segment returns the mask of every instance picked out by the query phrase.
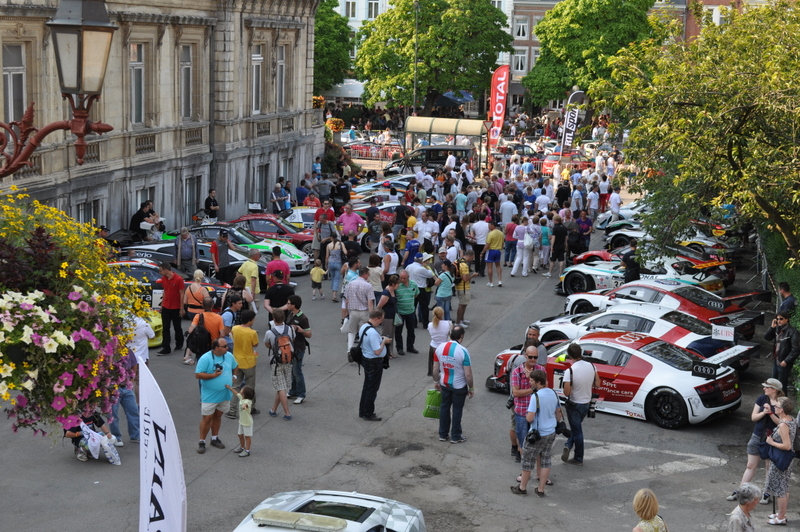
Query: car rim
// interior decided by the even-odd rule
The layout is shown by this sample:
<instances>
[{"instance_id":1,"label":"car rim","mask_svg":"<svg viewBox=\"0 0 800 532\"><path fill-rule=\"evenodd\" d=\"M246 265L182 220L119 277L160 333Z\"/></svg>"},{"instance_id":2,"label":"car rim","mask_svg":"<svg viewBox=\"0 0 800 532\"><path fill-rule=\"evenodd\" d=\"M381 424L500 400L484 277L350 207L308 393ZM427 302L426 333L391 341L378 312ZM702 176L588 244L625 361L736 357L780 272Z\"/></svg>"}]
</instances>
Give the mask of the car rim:
<instances>
[{"instance_id":1,"label":"car rim","mask_svg":"<svg viewBox=\"0 0 800 532\"><path fill-rule=\"evenodd\" d=\"M585 301L581 301L574 306L574 314L583 314L588 313L593 311L594 309L593 305Z\"/></svg>"},{"instance_id":2,"label":"car rim","mask_svg":"<svg viewBox=\"0 0 800 532\"><path fill-rule=\"evenodd\" d=\"M566 282L568 293L573 294L571 293L586 292L586 281L584 277L579 275L573 275L568 278Z\"/></svg>"}]
</instances>

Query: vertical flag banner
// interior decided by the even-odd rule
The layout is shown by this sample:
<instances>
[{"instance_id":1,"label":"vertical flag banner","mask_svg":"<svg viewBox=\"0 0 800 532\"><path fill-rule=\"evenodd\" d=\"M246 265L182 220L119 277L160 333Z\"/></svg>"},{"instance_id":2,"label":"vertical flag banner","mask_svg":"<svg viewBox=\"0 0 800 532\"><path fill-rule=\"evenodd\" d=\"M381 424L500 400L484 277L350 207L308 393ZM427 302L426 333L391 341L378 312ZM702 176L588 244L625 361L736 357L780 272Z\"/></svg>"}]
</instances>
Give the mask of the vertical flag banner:
<instances>
[{"instance_id":1,"label":"vertical flag banner","mask_svg":"<svg viewBox=\"0 0 800 532\"><path fill-rule=\"evenodd\" d=\"M490 110L493 124L489 136L489 147L496 146L501 135L505 117L508 91L510 83L510 65L504 65L497 68L493 74L492 78L490 104Z\"/></svg>"},{"instance_id":2,"label":"vertical flag banner","mask_svg":"<svg viewBox=\"0 0 800 532\"><path fill-rule=\"evenodd\" d=\"M560 152L563 158L572 148L580 119L578 105L583 103L585 95L583 91L575 91L570 96L567 103L563 132L561 148Z\"/></svg>"},{"instance_id":3,"label":"vertical flag banner","mask_svg":"<svg viewBox=\"0 0 800 532\"><path fill-rule=\"evenodd\" d=\"M176 431L168 406L161 390L146 364L140 358L139 362L140 412L140 489L139 532L167 531L172 532L187 532L187 500L182 458Z\"/></svg>"}]
</instances>

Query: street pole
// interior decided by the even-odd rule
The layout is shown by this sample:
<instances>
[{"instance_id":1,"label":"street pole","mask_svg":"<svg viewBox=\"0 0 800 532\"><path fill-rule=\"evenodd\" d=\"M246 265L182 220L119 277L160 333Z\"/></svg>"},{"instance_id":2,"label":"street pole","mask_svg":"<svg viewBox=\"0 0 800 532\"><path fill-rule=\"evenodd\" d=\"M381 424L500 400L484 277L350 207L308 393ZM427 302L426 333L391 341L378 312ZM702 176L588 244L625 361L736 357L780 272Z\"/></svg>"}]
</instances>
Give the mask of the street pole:
<instances>
[{"instance_id":1,"label":"street pole","mask_svg":"<svg viewBox=\"0 0 800 532\"><path fill-rule=\"evenodd\" d=\"M415 0L414 2L415 14L414 46L414 77L413 94L412 115L416 113L417 97L417 73L418 51L418 24L419 2Z\"/></svg>"}]
</instances>

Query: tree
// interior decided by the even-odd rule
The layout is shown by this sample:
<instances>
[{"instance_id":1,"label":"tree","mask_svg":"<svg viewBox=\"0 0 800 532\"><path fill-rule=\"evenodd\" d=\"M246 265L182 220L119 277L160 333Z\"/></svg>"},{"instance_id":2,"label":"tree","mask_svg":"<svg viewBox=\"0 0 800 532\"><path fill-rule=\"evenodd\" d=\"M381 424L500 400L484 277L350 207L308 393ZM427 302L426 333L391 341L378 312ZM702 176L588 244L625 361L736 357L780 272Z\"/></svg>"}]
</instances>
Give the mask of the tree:
<instances>
[{"instance_id":1,"label":"tree","mask_svg":"<svg viewBox=\"0 0 800 532\"><path fill-rule=\"evenodd\" d=\"M356 59L356 76L365 81L363 98L371 105L379 101L387 101L395 105L412 105L414 82L415 34L418 48L417 77L417 99L424 101L423 115L429 115L435 100L449 90L482 92L489 86L499 53L512 51L512 38L506 30L507 20L504 14L485 0L433 0L417 3L417 14L414 0L391 0L392 7L364 26L359 35L361 42ZM415 13L418 29L415 33Z\"/></svg>"},{"instance_id":2,"label":"tree","mask_svg":"<svg viewBox=\"0 0 800 532\"><path fill-rule=\"evenodd\" d=\"M637 187L648 192L654 211L644 222L659 243L664 243L689 226L689 218L729 203L737 206L741 215L758 223L766 219L770 227L781 234L794 260L800 259L800 77L800 13L793 2L780 2L764 7L749 6L745 14L730 9L726 26L707 25L696 40L662 46L660 39L625 49L612 61L613 79L597 87L595 95L630 116L630 143L625 156L646 170L636 179Z\"/></svg>"},{"instance_id":3,"label":"tree","mask_svg":"<svg viewBox=\"0 0 800 532\"><path fill-rule=\"evenodd\" d=\"M535 33L540 43L540 56L533 68L523 79L522 83L531 93L533 102L544 106L550 99L561 99L574 84L587 90L596 80L609 78L611 71L607 63L608 59L630 43L652 37L653 27L647 15L655 0L563 0L555 5L535 27Z\"/></svg>"},{"instance_id":4,"label":"tree","mask_svg":"<svg viewBox=\"0 0 800 532\"><path fill-rule=\"evenodd\" d=\"M350 55L352 44L347 18L337 13L338 0L321 0L316 14L315 25L314 70L314 94L318 95L335 85L344 81L345 77L351 66Z\"/></svg>"}]
</instances>

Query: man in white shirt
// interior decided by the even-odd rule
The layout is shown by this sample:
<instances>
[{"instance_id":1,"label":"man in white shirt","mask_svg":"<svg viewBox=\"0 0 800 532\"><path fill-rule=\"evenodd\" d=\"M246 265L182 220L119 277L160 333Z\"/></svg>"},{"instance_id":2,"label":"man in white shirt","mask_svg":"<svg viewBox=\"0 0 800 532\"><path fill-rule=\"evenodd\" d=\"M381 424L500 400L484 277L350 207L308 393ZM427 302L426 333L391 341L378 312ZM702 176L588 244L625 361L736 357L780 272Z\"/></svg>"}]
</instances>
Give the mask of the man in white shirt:
<instances>
[{"instance_id":1,"label":"man in white shirt","mask_svg":"<svg viewBox=\"0 0 800 532\"><path fill-rule=\"evenodd\" d=\"M567 398L566 405L567 416L572 434L565 444L562 454L562 461L575 465L582 465L584 457L584 437L582 429L582 422L589 411L593 388L599 386L600 382L599 376L593 364L583 360L583 352L580 346L572 343L567 350L568 357L573 361L570 367L564 373L563 388L564 394ZM574 445L575 452L574 457L569 460L569 455Z\"/></svg>"},{"instance_id":2,"label":"man in white shirt","mask_svg":"<svg viewBox=\"0 0 800 532\"><path fill-rule=\"evenodd\" d=\"M583 185L579 183L575 185L575 188L571 195L571 209L573 212L573 219L577 219L580 212L583 208Z\"/></svg>"},{"instance_id":3,"label":"man in white shirt","mask_svg":"<svg viewBox=\"0 0 800 532\"><path fill-rule=\"evenodd\" d=\"M518 210L516 206L510 198L514 196L507 195L504 201L502 202L499 210L501 215L501 221L504 226L512 222L512 218L514 215L518 214Z\"/></svg>"},{"instance_id":4,"label":"man in white shirt","mask_svg":"<svg viewBox=\"0 0 800 532\"><path fill-rule=\"evenodd\" d=\"M423 183L424 179L427 174L427 169L426 165L422 165L420 171L417 172L415 176L418 183Z\"/></svg>"},{"instance_id":5,"label":"man in white shirt","mask_svg":"<svg viewBox=\"0 0 800 532\"><path fill-rule=\"evenodd\" d=\"M551 201L549 197L545 194L542 194L537 197L535 201L535 205L536 209L540 211L543 214L547 213L550 209Z\"/></svg>"},{"instance_id":6,"label":"man in white shirt","mask_svg":"<svg viewBox=\"0 0 800 532\"><path fill-rule=\"evenodd\" d=\"M598 153L595 160L595 172L600 173L604 173L605 171L606 164L605 163L605 158L602 153Z\"/></svg>"},{"instance_id":7,"label":"man in white shirt","mask_svg":"<svg viewBox=\"0 0 800 532\"><path fill-rule=\"evenodd\" d=\"M599 187L595 184L587 196L587 200L589 212L589 217L594 221L596 221L599 208Z\"/></svg>"},{"instance_id":8,"label":"man in white shirt","mask_svg":"<svg viewBox=\"0 0 800 532\"><path fill-rule=\"evenodd\" d=\"M547 179L544 182L544 186L546 194L552 204L553 200L554 202L555 195L555 191L553 185L553 180Z\"/></svg>"},{"instance_id":9,"label":"man in white shirt","mask_svg":"<svg viewBox=\"0 0 800 532\"><path fill-rule=\"evenodd\" d=\"M557 180L560 176L562 171L562 168L559 162L555 162L557 163L552 167L552 177Z\"/></svg>"},{"instance_id":10,"label":"man in white shirt","mask_svg":"<svg viewBox=\"0 0 800 532\"><path fill-rule=\"evenodd\" d=\"M609 207L612 213L611 222L615 222L619 220L620 213L620 209L622 202L619 192L620 192L620 187L616 186L609 198Z\"/></svg>"},{"instance_id":11,"label":"man in white shirt","mask_svg":"<svg viewBox=\"0 0 800 532\"><path fill-rule=\"evenodd\" d=\"M452 151L448 151L448 156L445 163L445 166L451 169L451 170L456 168L457 161Z\"/></svg>"},{"instance_id":12,"label":"man in white shirt","mask_svg":"<svg viewBox=\"0 0 800 532\"><path fill-rule=\"evenodd\" d=\"M486 243L486 238L489 233L489 225L485 219L482 219L473 224L472 230L475 235L476 244L472 245L475 252L475 270L481 277L485 277L485 263L481 258L482 253Z\"/></svg>"},{"instance_id":13,"label":"man in white shirt","mask_svg":"<svg viewBox=\"0 0 800 532\"><path fill-rule=\"evenodd\" d=\"M439 232L439 224L431 220L427 211L423 211L420 215L420 219L415 226L414 231L421 235L425 235L426 233L430 233L430 240L435 245L437 244Z\"/></svg>"}]
</instances>

